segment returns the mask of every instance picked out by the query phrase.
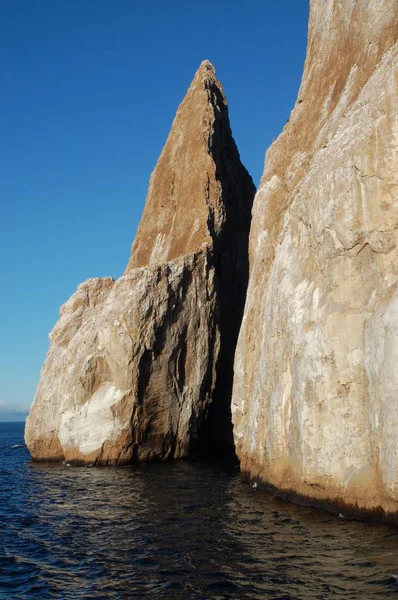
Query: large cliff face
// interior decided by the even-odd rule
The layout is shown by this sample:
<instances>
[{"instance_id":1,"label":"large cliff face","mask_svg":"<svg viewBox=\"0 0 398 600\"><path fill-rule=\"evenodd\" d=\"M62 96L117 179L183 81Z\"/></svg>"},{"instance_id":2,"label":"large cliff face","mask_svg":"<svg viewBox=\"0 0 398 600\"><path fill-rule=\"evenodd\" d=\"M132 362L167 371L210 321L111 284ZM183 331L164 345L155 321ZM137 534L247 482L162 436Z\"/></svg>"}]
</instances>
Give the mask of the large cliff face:
<instances>
[{"instance_id":1,"label":"large cliff face","mask_svg":"<svg viewBox=\"0 0 398 600\"><path fill-rule=\"evenodd\" d=\"M37 393L26 424L25 438L33 459L63 459L70 461L106 464L186 456L203 446L217 443L223 448L232 444L230 405L233 359L244 302L248 275L248 236L254 188L251 178L241 163L230 129L226 101L212 65L206 60L200 67L178 111L164 149L151 179L143 215L126 272L117 282L110 278L86 280L61 309L59 321L50 335L50 348L42 371Z\"/></svg>"},{"instance_id":2,"label":"large cliff face","mask_svg":"<svg viewBox=\"0 0 398 600\"><path fill-rule=\"evenodd\" d=\"M250 280L243 322L237 347L232 411L237 451L243 470L282 491L308 497L314 502L344 504L366 509L381 507L389 513L398 510L398 122L398 3L394 0L311 0L308 48L303 78L297 102L283 133L267 152L263 177L254 202L250 246Z\"/></svg>"}]
</instances>

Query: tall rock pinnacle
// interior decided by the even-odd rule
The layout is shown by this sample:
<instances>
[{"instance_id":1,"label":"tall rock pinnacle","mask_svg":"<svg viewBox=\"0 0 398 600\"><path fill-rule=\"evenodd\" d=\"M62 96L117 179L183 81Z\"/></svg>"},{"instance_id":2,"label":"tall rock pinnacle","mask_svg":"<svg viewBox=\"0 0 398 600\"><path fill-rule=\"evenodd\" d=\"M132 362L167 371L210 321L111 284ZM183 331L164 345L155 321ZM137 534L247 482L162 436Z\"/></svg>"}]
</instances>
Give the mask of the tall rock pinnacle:
<instances>
[{"instance_id":1,"label":"tall rock pinnacle","mask_svg":"<svg viewBox=\"0 0 398 600\"><path fill-rule=\"evenodd\" d=\"M398 3L394 0L353 0L344 3L333 0L311 0L308 46L303 78L296 105L283 132L267 152L263 177L254 202L250 244L250 283L236 355L233 401L234 435L242 469L283 493L339 510L378 510L398 514L398 181L398 119Z\"/></svg>"},{"instance_id":2,"label":"tall rock pinnacle","mask_svg":"<svg viewBox=\"0 0 398 600\"><path fill-rule=\"evenodd\" d=\"M167 140L155 169L151 176L144 212L135 238L127 271L137 267L163 263L197 250L205 243L211 247L225 226L229 207L227 197L233 188L234 200L233 210L247 212L246 190L242 186L239 156L230 130L226 100L212 64L208 61L203 61L195 75L184 99L179 107Z\"/></svg>"},{"instance_id":3,"label":"tall rock pinnacle","mask_svg":"<svg viewBox=\"0 0 398 600\"><path fill-rule=\"evenodd\" d=\"M216 446L225 449L233 445L230 406L233 359L245 297L248 275L248 238L254 189L252 181L242 164L230 130L226 101L212 65L206 60L201 65L176 115L169 136L150 181L145 208L125 274L117 282L110 278L86 280L61 309L60 318L50 335L50 347L25 430L26 442L34 459L61 459L84 463L109 464L186 456Z\"/></svg>"}]
</instances>

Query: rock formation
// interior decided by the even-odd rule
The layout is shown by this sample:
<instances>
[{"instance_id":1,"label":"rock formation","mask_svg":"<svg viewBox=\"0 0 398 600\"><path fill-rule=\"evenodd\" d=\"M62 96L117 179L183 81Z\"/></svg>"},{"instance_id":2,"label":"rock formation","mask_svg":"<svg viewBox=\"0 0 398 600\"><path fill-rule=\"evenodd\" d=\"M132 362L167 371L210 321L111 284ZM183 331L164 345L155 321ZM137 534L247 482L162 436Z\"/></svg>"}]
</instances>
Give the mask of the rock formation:
<instances>
[{"instance_id":1,"label":"rock formation","mask_svg":"<svg viewBox=\"0 0 398 600\"><path fill-rule=\"evenodd\" d=\"M206 60L201 65L177 113L167 141L150 181L146 204L126 272L117 282L111 278L86 280L60 310L60 319L50 335L50 348L41 374L41 378L26 426L25 438L33 459L54 459L97 464L109 464L187 456L199 448L217 442L223 448L233 443L230 411L233 359L245 298L248 274L248 236L254 189L252 181L242 164L230 130L226 100L211 64Z\"/></svg>"},{"instance_id":2,"label":"rock formation","mask_svg":"<svg viewBox=\"0 0 398 600\"><path fill-rule=\"evenodd\" d=\"M311 0L307 58L297 101L283 133L267 152L263 177L254 202L249 254L250 272L246 306L236 354L232 411L235 441L242 470L288 496L297 495L324 506L368 510L381 509L390 515L398 510L398 80L398 3L394 0L356 0L341 2L334 0Z\"/></svg>"}]
</instances>

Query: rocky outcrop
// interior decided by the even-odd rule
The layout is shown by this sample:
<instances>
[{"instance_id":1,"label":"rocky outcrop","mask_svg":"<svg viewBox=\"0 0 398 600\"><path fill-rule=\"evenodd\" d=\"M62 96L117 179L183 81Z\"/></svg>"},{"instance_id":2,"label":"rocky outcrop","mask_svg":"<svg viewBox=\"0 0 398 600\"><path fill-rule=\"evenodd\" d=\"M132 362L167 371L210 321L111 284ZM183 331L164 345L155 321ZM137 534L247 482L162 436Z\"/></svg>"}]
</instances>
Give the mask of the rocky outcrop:
<instances>
[{"instance_id":1,"label":"rocky outcrop","mask_svg":"<svg viewBox=\"0 0 398 600\"><path fill-rule=\"evenodd\" d=\"M263 177L254 202L250 244L250 280L245 311L236 354L233 405L234 436L242 470L288 496L297 495L313 503L364 510L380 509L389 514L398 511L398 184L398 3L394 0L353 0L345 3L332 0L311 0L308 47L305 69L297 101L283 133L267 152Z\"/></svg>"},{"instance_id":2,"label":"rocky outcrop","mask_svg":"<svg viewBox=\"0 0 398 600\"><path fill-rule=\"evenodd\" d=\"M232 429L230 411L233 359L245 297L248 273L248 236L254 188L251 178L241 163L230 129L226 101L211 64L206 60L200 67L178 111L166 144L150 181L146 204L126 272L117 282L111 278L86 280L61 309L59 321L50 335L50 348L42 371L37 393L26 424L25 438L33 459L54 459L97 464L110 464L187 456L216 442L224 449L232 444Z\"/></svg>"}]
</instances>

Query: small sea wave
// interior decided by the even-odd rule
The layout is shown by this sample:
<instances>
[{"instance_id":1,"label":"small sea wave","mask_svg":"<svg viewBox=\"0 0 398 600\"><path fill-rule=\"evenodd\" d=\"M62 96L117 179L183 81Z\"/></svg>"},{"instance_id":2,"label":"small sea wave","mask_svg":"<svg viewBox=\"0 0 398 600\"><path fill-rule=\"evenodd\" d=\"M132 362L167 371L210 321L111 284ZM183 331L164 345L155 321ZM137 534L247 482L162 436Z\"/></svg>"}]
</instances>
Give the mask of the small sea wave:
<instances>
[{"instance_id":1,"label":"small sea wave","mask_svg":"<svg viewBox=\"0 0 398 600\"><path fill-rule=\"evenodd\" d=\"M0 600L56 599L75 600L139 598L185 600L263 599L278 600L372 600L398 598L398 529L386 526L375 526L340 519L321 512L283 502L242 482L234 466L179 462L132 467L108 468L68 467L63 464L32 464L23 442L21 425L6 426L0 426L0 452L2 459L0 474Z\"/></svg>"}]
</instances>

